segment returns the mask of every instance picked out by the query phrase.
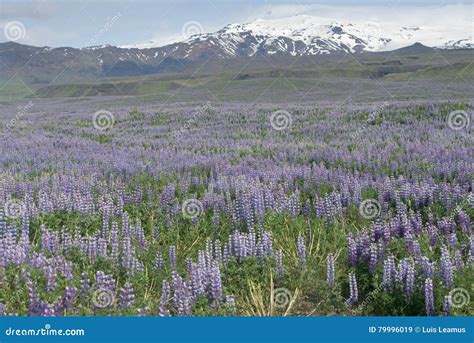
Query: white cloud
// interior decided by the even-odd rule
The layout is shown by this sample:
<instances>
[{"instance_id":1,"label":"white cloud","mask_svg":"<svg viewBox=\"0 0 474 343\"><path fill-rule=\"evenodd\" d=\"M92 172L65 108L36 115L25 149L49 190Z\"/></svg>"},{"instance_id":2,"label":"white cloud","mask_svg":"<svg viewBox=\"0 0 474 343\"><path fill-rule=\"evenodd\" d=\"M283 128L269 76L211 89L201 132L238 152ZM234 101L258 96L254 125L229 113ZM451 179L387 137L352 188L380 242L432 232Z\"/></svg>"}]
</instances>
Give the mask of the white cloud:
<instances>
[{"instance_id":1,"label":"white cloud","mask_svg":"<svg viewBox=\"0 0 474 343\"><path fill-rule=\"evenodd\" d=\"M265 19L285 17L300 14L314 15L320 17L329 18L340 21L347 21L355 23L363 23L369 21L375 21L383 24L410 25L434 24L438 23L441 25L451 25L464 24L469 20L472 24L474 6L466 4L454 4L437 6L431 5L416 6L404 5L399 4L397 0L385 1L383 6L366 6L362 5L356 6L303 5L265 5L255 11L255 17L265 18ZM466 28L472 30L472 25Z\"/></svg>"},{"instance_id":2,"label":"white cloud","mask_svg":"<svg viewBox=\"0 0 474 343\"><path fill-rule=\"evenodd\" d=\"M58 6L54 2L45 0L31 0L20 3L13 1L3 1L0 5L0 18L7 19L14 18L18 18L43 19L48 18L58 12Z\"/></svg>"},{"instance_id":3,"label":"white cloud","mask_svg":"<svg viewBox=\"0 0 474 343\"><path fill-rule=\"evenodd\" d=\"M27 24L23 24L25 29L24 33L23 38L17 40L16 43L38 46L57 46L53 43L64 41L73 41L78 39L78 35L76 33L68 31L62 31L54 30L46 26L42 26L38 25L30 26ZM10 21L0 21L0 42L5 42L9 40L5 35L4 28ZM68 45L71 46L72 44Z\"/></svg>"}]
</instances>

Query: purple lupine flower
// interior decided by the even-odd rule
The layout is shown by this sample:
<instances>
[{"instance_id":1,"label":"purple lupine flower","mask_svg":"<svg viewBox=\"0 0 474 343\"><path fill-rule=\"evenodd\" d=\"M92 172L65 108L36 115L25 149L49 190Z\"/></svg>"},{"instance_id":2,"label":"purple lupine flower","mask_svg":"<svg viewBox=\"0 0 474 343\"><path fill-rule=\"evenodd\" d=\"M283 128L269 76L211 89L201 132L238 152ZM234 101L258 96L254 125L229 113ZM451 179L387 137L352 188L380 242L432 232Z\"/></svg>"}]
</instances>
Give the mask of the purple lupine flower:
<instances>
[{"instance_id":1,"label":"purple lupine flower","mask_svg":"<svg viewBox=\"0 0 474 343\"><path fill-rule=\"evenodd\" d=\"M454 266L455 264L455 269L460 270L464 269L464 263L462 258L462 254L460 250L457 250L455 253L455 258Z\"/></svg>"},{"instance_id":2,"label":"purple lupine flower","mask_svg":"<svg viewBox=\"0 0 474 343\"><path fill-rule=\"evenodd\" d=\"M202 294L204 293L205 289L205 281L206 283L204 272L202 267L199 267L194 263L192 261L189 267L189 272L191 285L191 289L194 301Z\"/></svg>"},{"instance_id":3,"label":"purple lupine flower","mask_svg":"<svg viewBox=\"0 0 474 343\"><path fill-rule=\"evenodd\" d=\"M367 258L369 255L369 244L370 240L369 236L367 232L362 232L356 239L356 243L357 255L363 257Z\"/></svg>"},{"instance_id":4,"label":"purple lupine flower","mask_svg":"<svg viewBox=\"0 0 474 343\"><path fill-rule=\"evenodd\" d=\"M163 257L160 251L158 250L156 254L155 261L155 269L162 270L164 266L164 262Z\"/></svg>"},{"instance_id":5,"label":"purple lupine flower","mask_svg":"<svg viewBox=\"0 0 474 343\"><path fill-rule=\"evenodd\" d=\"M29 309L28 313L31 317L33 315L37 315L41 314L41 310L40 296L37 289L36 283L28 277L26 280L26 284L28 291L28 309Z\"/></svg>"},{"instance_id":6,"label":"purple lupine flower","mask_svg":"<svg viewBox=\"0 0 474 343\"><path fill-rule=\"evenodd\" d=\"M172 271L172 275L174 295L173 297L174 301L174 306L179 316L187 316L191 315L191 304L192 292L185 281L183 279L176 271Z\"/></svg>"},{"instance_id":7,"label":"purple lupine flower","mask_svg":"<svg viewBox=\"0 0 474 343\"><path fill-rule=\"evenodd\" d=\"M357 249L357 245L351 234L349 234L348 239L348 258L351 265L351 266L355 267L357 263L358 257Z\"/></svg>"},{"instance_id":8,"label":"purple lupine flower","mask_svg":"<svg viewBox=\"0 0 474 343\"><path fill-rule=\"evenodd\" d=\"M414 291L415 275L415 271L414 264L412 263L408 263L406 271L406 281L405 292L408 294L412 294Z\"/></svg>"},{"instance_id":9,"label":"purple lupine flower","mask_svg":"<svg viewBox=\"0 0 474 343\"><path fill-rule=\"evenodd\" d=\"M471 227L470 218L461 208L458 208L456 212L456 220L459 224L462 229L463 232L468 233L469 233L471 229L469 228ZM472 192L469 196L471 207L474 200L474 196Z\"/></svg>"},{"instance_id":10,"label":"purple lupine flower","mask_svg":"<svg viewBox=\"0 0 474 343\"><path fill-rule=\"evenodd\" d=\"M207 239L206 241L205 258L206 264L209 268L212 264L213 260L213 248L212 243L210 239Z\"/></svg>"},{"instance_id":11,"label":"purple lupine flower","mask_svg":"<svg viewBox=\"0 0 474 343\"><path fill-rule=\"evenodd\" d=\"M169 307L170 293L171 293L170 286L167 280L163 280L162 285L162 290L160 299L159 312L159 316L170 316L170 312L168 308Z\"/></svg>"},{"instance_id":12,"label":"purple lupine flower","mask_svg":"<svg viewBox=\"0 0 474 343\"><path fill-rule=\"evenodd\" d=\"M302 266L303 268L306 264L306 248L304 242L304 238L301 236L298 237L297 249L297 253L299 258L301 268Z\"/></svg>"},{"instance_id":13,"label":"purple lupine flower","mask_svg":"<svg viewBox=\"0 0 474 343\"><path fill-rule=\"evenodd\" d=\"M283 277L284 275L283 259L283 255L281 250L277 250L275 253L275 255L276 271L279 277Z\"/></svg>"},{"instance_id":14,"label":"purple lupine flower","mask_svg":"<svg viewBox=\"0 0 474 343\"><path fill-rule=\"evenodd\" d=\"M201 250L199 250L198 253L198 270L204 274L207 275L209 270L208 269L209 266L208 265L206 259L205 252Z\"/></svg>"},{"instance_id":15,"label":"purple lupine flower","mask_svg":"<svg viewBox=\"0 0 474 343\"><path fill-rule=\"evenodd\" d=\"M422 256L421 254L421 250L420 243L416 240L414 240L413 243L413 254L416 258L420 258Z\"/></svg>"},{"instance_id":16,"label":"purple lupine flower","mask_svg":"<svg viewBox=\"0 0 474 343\"><path fill-rule=\"evenodd\" d=\"M350 295L348 299L347 299L345 303L348 305L352 305L356 303L358 300L358 288L357 283L356 276L354 272L350 272L349 275L349 283Z\"/></svg>"},{"instance_id":17,"label":"purple lupine flower","mask_svg":"<svg viewBox=\"0 0 474 343\"><path fill-rule=\"evenodd\" d=\"M66 286L65 291L64 289L63 305L66 310L69 310L73 308L73 306L77 300L78 296L78 291L76 287L72 286Z\"/></svg>"},{"instance_id":18,"label":"purple lupine flower","mask_svg":"<svg viewBox=\"0 0 474 343\"><path fill-rule=\"evenodd\" d=\"M135 297L134 290L131 284L127 282L124 286L124 287L120 289L119 294L119 302L118 306L122 308L127 308L134 304Z\"/></svg>"},{"instance_id":19,"label":"purple lupine flower","mask_svg":"<svg viewBox=\"0 0 474 343\"><path fill-rule=\"evenodd\" d=\"M71 262L63 259L60 263L59 267L58 267L61 273L64 277L66 280L70 281L74 279L73 270L73 266Z\"/></svg>"},{"instance_id":20,"label":"purple lupine flower","mask_svg":"<svg viewBox=\"0 0 474 343\"><path fill-rule=\"evenodd\" d=\"M377 243L377 262L378 264L384 261L386 252L386 247L382 240Z\"/></svg>"},{"instance_id":21,"label":"purple lupine flower","mask_svg":"<svg viewBox=\"0 0 474 343\"><path fill-rule=\"evenodd\" d=\"M327 257L327 284L332 287L335 285L335 264L334 255L332 254L328 254Z\"/></svg>"},{"instance_id":22,"label":"purple lupine flower","mask_svg":"<svg viewBox=\"0 0 474 343\"><path fill-rule=\"evenodd\" d=\"M456 232L452 232L447 236L447 240L449 245L452 249L455 249L458 243L458 238L457 240Z\"/></svg>"},{"instance_id":23,"label":"purple lupine flower","mask_svg":"<svg viewBox=\"0 0 474 343\"><path fill-rule=\"evenodd\" d=\"M115 281L112 275L110 274L106 274L102 271L97 271L96 274L96 278L95 289L103 288L111 291L115 291Z\"/></svg>"},{"instance_id":24,"label":"purple lupine flower","mask_svg":"<svg viewBox=\"0 0 474 343\"><path fill-rule=\"evenodd\" d=\"M213 209L213 221L215 226L218 227L220 224L220 214L219 207L215 205Z\"/></svg>"},{"instance_id":25,"label":"purple lupine flower","mask_svg":"<svg viewBox=\"0 0 474 343\"><path fill-rule=\"evenodd\" d=\"M229 249L229 256L234 256L238 257L241 249L240 248L240 233L237 231L233 231L231 235L230 240L228 245Z\"/></svg>"},{"instance_id":26,"label":"purple lupine flower","mask_svg":"<svg viewBox=\"0 0 474 343\"><path fill-rule=\"evenodd\" d=\"M307 199L303 208L302 212L305 218L308 219L310 218L311 208L310 200L308 199Z\"/></svg>"},{"instance_id":27,"label":"purple lupine flower","mask_svg":"<svg viewBox=\"0 0 474 343\"><path fill-rule=\"evenodd\" d=\"M190 276L192 275L192 271L195 265L193 262L192 258L188 257L185 261L186 271L187 269L188 276Z\"/></svg>"},{"instance_id":28,"label":"purple lupine flower","mask_svg":"<svg viewBox=\"0 0 474 343\"><path fill-rule=\"evenodd\" d=\"M271 256L273 253L273 241L271 232L264 232L263 235L262 241L264 253L265 254L269 256Z\"/></svg>"},{"instance_id":29,"label":"purple lupine flower","mask_svg":"<svg viewBox=\"0 0 474 343\"><path fill-rule=\"evenodd\" d=\"M43 310L41 315L44 316L56 316L56 313L55 308L53 304L52 304L47 303L43 305Z\"/></svg>"},{"instance_id":30,"label":"purple lupine flower","mask_svg":"<svg viewBox=\"0 0 474 343\"><path fill-rule=\"evenodd\" d=\"M433 263L430 263L430 261L428 257L424 256L421 257L421 262L422 266L423 274L425 277L433 278L434 274L434 268Z\"/></svg>"},{"instance_id":31,"label":"purple lupine flower","mask_svg":"<svg viewBox=\"0 0 474 343\"><path fill-rule=\"evenodd\" d=\"M49 265L44 268L44 273L46 277L46 290L50 292L52 292L56 290L57 284L57 275L56 268L53 268L55 267Z\"/></svg>"},{"instance_id":32,"label":"purple lupine flower","mask_svg":"<svg viewBox=\"0 0 474 343\"><path fill-rule=\"evenodd\" d=\"M405 258L400 261L396 275L396 282L400 284L402 284L404 279L407 275L407 271L409 267L410 261L408 258Z\"/></svg>"},{"instance_id":33,"label":"purple lupine flower","mask_svg":"<svg viewBox=\"0 0 474 343\"><path fill-rule=\"evenodd\" d=\"M437 235L438 235L436 226L431 224L429 224L426 226L427 230L430 240L431 245L435 245L436 244L438 239Z\"/></svg>"},{"instance_id":34,"label":"purple lupine flower","mask_svg":"<svg viewBox=\"0 0 474 343\"><path fill-rule=\"evenodd\" d=\"M413 244L414 242L412 233L409 231L407 231L404 236L408 251L411 251L409 252L414 253L414 248Z\"/></svg>"},{"instance_id":35,"label":"purple lupine flower","mask_svg":"<svg viewBox=\"0 0 474 343\"><path fill-rule=\"evenodd\" d=\"M130 237L126 236L127 237L123 237L122 244L122 255L121 264L127 271L131 271L132 269L133 259L133 255L131 241ZM123 232L122 230L122 234L124 234Z\"/></svg>"},{"instance_id":36,"label":"purple lupine flower","mask_svg":"<svg viewBox=\"0 0 474 343\"><path fill-rule=\"evenodd\" d=\"M408 264L407 260L402 260L402 266L398 268L396 266L395 261L393 258L393 263L392 276L393 284L390 286L400 285L403 290L403 279L406 273L407 266Z\"/></svg>"},{"instance_id":37,"label":"purple lupine flower","mask_svg":"<svg viewBox=\"0 0 474 343\"><path fill-rule=\"evenodd\" d=\"M169 261L170 265L173 270L176 270L177 265L176 264L176 247L172 245L169 248Z\"/></svg>"},{"instance_id":38,"label":"purple lupine flower","mask_svg":"<svg viewBox=\"0 0 474 343\"><path fill-rule=\"evenodd\" d=\"M369 269L370 273L374 273L376 269L378 262L378 257L377 244L375 243L371 243L370 246L369 266Z\"/></svg>"},{"instance_id":39,"label":"purple lupine flower","mask_svg":"<svg viewBox=\"0 0 474 343\"><path fill-rule=\"evenodd\" d=\"M394 257L392 255L388 256L384 263L383 278L383 284L385 288L385 289L390 290L392 286L394 281L395 267Z\"/></svg>"},{"instance_id":40,"label":"purple lupine flower","mask_svg":"<svg viewBox=\"0 0 474 343\"><path fill-rule=\"evenodd\" d=\"M222 300L223 294L222 287L222 283L220 269L218 264L214 262L214 264L211 271L210 280L210 294L211 300L214 305L218 305Z\"/></svg>"},{"instance_id":41,"label":"purple lupine flower","mask_svg":"<svg viewBox=\"0 0 474 343\"><path fill-rule=\"evenodd\" d=\"M249 252L247 249L247 243L246 245L247 240L245 235L239 235L239 239L238 248L239 248L238 252L238 256L241 261L247 256ZM261 249L262 253L262 257L263 255L263 245Z\"/></svg>"},{"instance_id":42,"label":"purple lupine flower","mask_svg":"<svg viewBox=\"0 0 474 343\"><path fill-rule=\"evenodd\" d=\"M450 295L446 295L444 298L443 303L443 315L445 316L449 316L451 311L451 297Z\"/></svg>"},{"instance_id":43,"label":"purple lupine flower","mask_svg":"<svg viewBox=\"0 0 474 343\"><path fill-rule=\"evenodd\" d=\"M218 263L222 263L223 261L222 252L222 248L220 240L216 240L214 243L214 255L215 259Z\"/></svg>"},{"instance_id":44,"label":"purple lupine flower","mask_svg":"<svg viewBox=\"0 0 474 343\"><path fill-rule=\"evenodd\" d=\"M79 292L80 296L81 299L84 300L88 298L91 287L91 283L89 277L87 273L82 273L81 276Z\"/></svg>"},{"instance_id":45,"label":"purple lupine flower","mask_svg":"<svg viewBox=\"0 0 474 343\"><path fill-rule=\"evenodd\" d=\"M440 275L444 282L446 288L451 288L451 287L453 283L453 273L454 267L451 260L448 249L444 245L441 249L440 268Z\"/></svg>"},{"instance_id":46,"label":"purple lupine flower","mask_svg":"<svg viewBox=\"0 0 474 343\"><path fill-rule=\"evenodd\" d=\"M435 312L434 307L434 303L433 284L432 279L428 278L425 281L424 292L425 302L426 314L429 316L434 315Z\"/></svg>"},{"instance_id":47,"label":"purple lupine flower","mask_svg":"<svg viewBox=\"0 0 474 343\"><path fill-rule=\"evenodd\" d=\"M382 229L384 241L386 242L390 242L391 238L391 232L389 224L388 224L384 222L382 225Z\"/></svg>"},{"instance_id":48,"label":"purple lupine flower","mask_svg":"<svg viewBox=\"0 0 474 343\"><path fill-rule=\"evenodd\" d=\"M110 243L111 249L110 256L114 261L118 261L119 253L119 232L118 223L116 222L112 222L112 227L110 233Z\"/></svg>"},{"instance_id":49,"label":"purple lupine flower","mask_svg":"<svg viewBox=\"0 0 474 343\"><path fill-rule=\"evenodd\" d=\"M471 235L470 240L470 248L468 252L468 256L467 263L470 264L474 264L474 235Z\"/></svg>"}]
</instances>

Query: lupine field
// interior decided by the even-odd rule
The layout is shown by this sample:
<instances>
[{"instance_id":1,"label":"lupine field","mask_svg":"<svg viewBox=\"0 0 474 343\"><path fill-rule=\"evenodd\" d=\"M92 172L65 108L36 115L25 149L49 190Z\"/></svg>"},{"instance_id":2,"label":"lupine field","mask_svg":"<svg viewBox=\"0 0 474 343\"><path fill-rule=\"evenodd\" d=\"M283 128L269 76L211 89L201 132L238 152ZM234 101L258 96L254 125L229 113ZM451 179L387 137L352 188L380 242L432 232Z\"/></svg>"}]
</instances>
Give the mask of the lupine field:
<instances>
[{"instance_id":1,"label":"lupine field","mask_svg":"<svg viewBox=\"0 0 474 343\"><path fill-rule=\"evenodd\" d=\"M235 316L406 315L474 315L474 258L473 133L471 121L474 102L422 102L299 105L202 103L128 107L124 106L90 107L35 112L34 103L12 124L16 112L3 112L0 163L0 314L18 316L85 315L110 316Z\"/></svg>"}]
</instances>

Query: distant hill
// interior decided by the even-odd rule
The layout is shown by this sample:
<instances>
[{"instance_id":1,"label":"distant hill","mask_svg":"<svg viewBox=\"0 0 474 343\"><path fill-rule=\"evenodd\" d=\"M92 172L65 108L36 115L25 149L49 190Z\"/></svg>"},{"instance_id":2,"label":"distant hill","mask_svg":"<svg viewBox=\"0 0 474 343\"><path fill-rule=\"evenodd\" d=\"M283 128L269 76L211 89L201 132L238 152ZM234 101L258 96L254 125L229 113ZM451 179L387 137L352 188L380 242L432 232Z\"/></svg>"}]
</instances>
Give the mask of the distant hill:
<instances>
[{"instance_id":1,"label":"distant hill","mask_svg":"<svg viewBox=\"0 0 474 343\"><path fill-rule=\"evenodd\" d=\"M414 54L427 53L434 52L436 49L426 46L418 42L417 42L412 45L397 49L393 51L394 53L399 54Z\"/></svg>"},{"instance_id":2,"label":"distant hill","mask_svg":"<svg viewBox=\"0 0 474 343\"><path fill-rule=\"evenodd\" d=\"M148 94L158 91L168 91L192 85L198 80L226 79L231 74L231 81L242 81L275 79L281 77L297 79L345 78L380 79L395 81L441 78L473 78L472 62L474 55L472 36L458 37L458 32L448 30L444 32L431 31L424 27L393 27L383 30L371 24L342 23L333 21L328 23L321 22L321 18L303 15L285 18L268 20L258 20L245 24L231 24L215 32L198 34L182 41L163 46L150 42L117 47L108 45L81 48L63 47L35 47L12 42L0 43L0 100L29 96L49 97L64 96L70 97L133 94Z\"/></svg>"},{"instance_id":3,"label":"distant hill","mask_svg":"<svg viewBox=\"0 0 474 343\"><path fill-rule=\"evenodd\" d=\"M0 43L0 82L10 81L15 77L28 84L68 83L107 77L124 77L179 72L185 71L209 61L217 61L222 64L231 63L240 58L269 58L318 57L317 61L343 54L356 55L374 52L393 52L399 54L415 54L431 52L435 49L470 49L474 47L472 32L461 33L447 26L443 30L422 26L399 27L395 26L381 27L374 23L353 23L330 21L319 17L304 15L297 15L289 17L269 20L260 19L244 24L230 24L215 32L197 34L181 41L162 46L153 42L140 43L117 47L108 45L81 48L61 47L56 48L27 46L11 42ZM472 25L468 22L466 28Z\"/></svg>"}]
</instances>

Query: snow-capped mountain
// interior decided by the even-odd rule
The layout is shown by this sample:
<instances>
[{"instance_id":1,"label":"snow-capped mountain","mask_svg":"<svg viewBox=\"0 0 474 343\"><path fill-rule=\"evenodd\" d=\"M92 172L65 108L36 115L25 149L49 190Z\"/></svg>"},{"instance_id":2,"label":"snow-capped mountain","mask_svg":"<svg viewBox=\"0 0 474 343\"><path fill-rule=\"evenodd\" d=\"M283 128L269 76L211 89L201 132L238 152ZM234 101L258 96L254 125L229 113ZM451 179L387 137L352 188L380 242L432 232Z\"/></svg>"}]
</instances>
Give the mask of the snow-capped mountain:
<instances>
[{"instance_id":1,"label":"snow-capped mountain","mask_svg":"<svg viewBox=\"0 0 474 343\"><path fill-rule=\"evenodd\" d=\"M317 59L320 55L389 51L409 46L411 52L430 52L432 48L447 49L474 48L471 30L457 30L453 25L441 26L413 26L379 25L373 22L353 23L330 21L315 16L299 15L286 18L266 20L261 19L245 24L230 24L215 32L198 34L177 42L158 47L153 41L130 46L116 46L104 45L81 48L61 47L57 48L28 46L12 42L0 43L0 79L8 79L13 75L20 73L24 79L36 83L46 83L52 79L56 82L67 82L100 78L106 76L131 76L183 71L197 65L202 65L201 61L212 61L216 64L230 62L234 59L251 57L259 55L285 59L295 56L313 56ZM470 23L460 23L457 27L467 28L473 25Z\"/></svg>"},{"instance_id":2,"label":"snow-capped mountain","mask_svg":"<svg viewBox=\"0 0 474 343\"><path fill-rule=\"evenodd\" d=\"M392 24L381 24L374 22L352 23L333 21L314 16L301 15L276 19L259 19L246 24L231 24L215 32L194 35L180 42L174 44L177 48L173 53L185 58L192 58L204 53L212 53L219 57L224 58L239 56L252 56L258 53L271 55L276 54L289 54L293 56L327 54L336 52L353 53L365 51L382 51L393 50L419 42L430 47L445 48L474 48L472 30L460 31L451 25L427 26L406 26L398 27ZM159 45L153 41L149 42L123 46L123 48L155 48ZM466 23L465 28L471 27L472 24Z\"/></svg>"}]
</instances>

